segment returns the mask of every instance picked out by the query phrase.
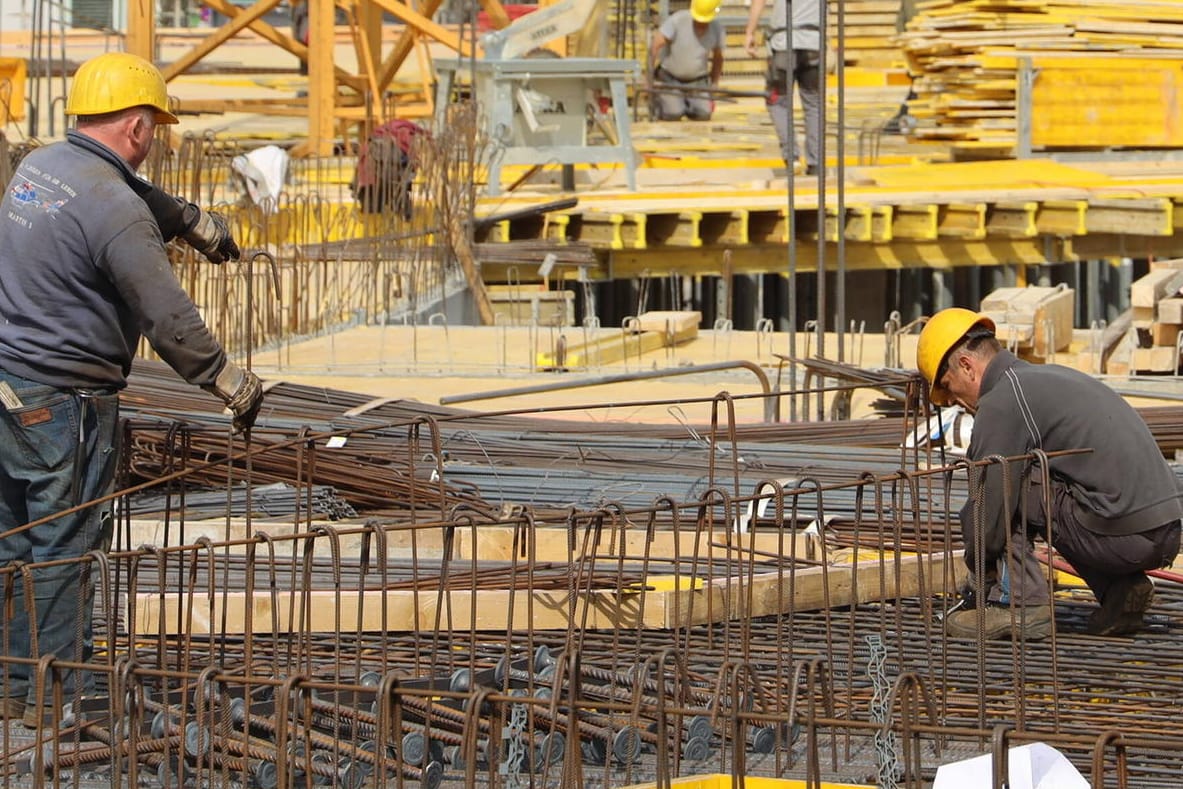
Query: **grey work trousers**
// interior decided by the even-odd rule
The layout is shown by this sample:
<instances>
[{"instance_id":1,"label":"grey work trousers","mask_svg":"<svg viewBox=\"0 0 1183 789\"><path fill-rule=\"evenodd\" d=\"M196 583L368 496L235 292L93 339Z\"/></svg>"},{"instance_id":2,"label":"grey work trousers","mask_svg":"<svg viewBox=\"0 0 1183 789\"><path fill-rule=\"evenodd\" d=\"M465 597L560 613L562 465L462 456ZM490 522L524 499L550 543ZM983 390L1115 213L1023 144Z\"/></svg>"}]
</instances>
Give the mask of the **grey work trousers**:
<instances>
[{"instance_id":1,"label":"grey work trousers","mask_svg":"<svg viewBox=\"0 0 1183 789\"><path fill-rule=\"evenodd\" d=\"M772 50L766 80L768 110L776 132L784 160L789 166L798 159L797 149L790 108L789 93L796 84L804 116L806 163L812 173L818 170L822 121L820 55L817 50Z\"/></svg>"},{"instance_id":2,"label":"grey work trousers","mask_svg":"<svg viewBox=\"0 0 1183 789\"><path fill-rule=\"evenodd\" d=\"M1100 603L1117 579L1142 575L1146 571L1168 566L1179 552L1181 526L1178 520L1134 534L1108 535L1092 531L1082 525L1079 516L1081 505L1074 499L1068 485L1053 480L1051 492L1052 545L1073 566ZM1006 602L1008 597L1017 605L1045 605L1049 603L1046 571L1033 554L1030 541L1035 534L1047 541L1048 533L1041 486L1033 482L1027 491L1025 504L1026 530L1022 529L1022 513L1016 514L1008 563L999 562L997 582L991 587L989 599L994 602Z\"/></svg>"},{"instance_id":3,"label":"grey work trousers","mask_svg":"<svg viewBox=\"0 0 1183 789\"><path fill-rule=\"evenodd\" d=\"M705 90L694 90L694 88L707 89L711 87L709 78L705 76L695 80L685 81L677 79L659 67L656 71L656 77L660 83L678 87L665 90L656 90L653 95L655 120L675 121L685 117L691 120L710 120L713 109L713 101L710 93Z\"/></svg>"}]
</instances>

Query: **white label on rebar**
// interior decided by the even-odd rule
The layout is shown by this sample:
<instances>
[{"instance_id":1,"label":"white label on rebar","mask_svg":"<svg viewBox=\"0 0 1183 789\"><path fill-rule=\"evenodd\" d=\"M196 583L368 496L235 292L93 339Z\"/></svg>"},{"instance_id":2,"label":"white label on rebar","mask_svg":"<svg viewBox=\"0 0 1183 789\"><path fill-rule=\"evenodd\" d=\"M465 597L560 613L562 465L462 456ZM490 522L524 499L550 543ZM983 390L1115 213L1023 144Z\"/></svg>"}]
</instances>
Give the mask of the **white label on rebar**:
<instances>
[{"instance_id":1,"label":"white label on rebar","mask_svg":"<svg viewBox=\"0 0 1183 789\"><path fill-rule=\"evenodd\" d=\"M332 436L326 443L326 448L339 448L344 447L347 443L347 438L343 436Z\"/></svg>"}]
</instances>

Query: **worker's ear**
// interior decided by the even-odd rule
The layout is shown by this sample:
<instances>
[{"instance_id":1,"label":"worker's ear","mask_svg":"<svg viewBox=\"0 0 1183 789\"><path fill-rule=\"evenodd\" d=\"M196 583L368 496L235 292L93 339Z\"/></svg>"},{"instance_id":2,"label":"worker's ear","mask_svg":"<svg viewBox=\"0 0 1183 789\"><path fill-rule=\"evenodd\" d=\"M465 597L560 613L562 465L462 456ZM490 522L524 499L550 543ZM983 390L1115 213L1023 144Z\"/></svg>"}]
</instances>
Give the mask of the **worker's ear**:
<instances>
[{"instance_id":1,"label":"worker's ear","mask_svg":"<svg viewBox=\"0 0 1183 789\"><path fill-rule=\"evenodd\" d=\"M131 116L131 122L129 125L129 130L133 143L137 144L141 144L145 136L151 136L154 132L154 123L148 118L146 113L142 112L134 112Z\"/></svg>"}]
</instances>

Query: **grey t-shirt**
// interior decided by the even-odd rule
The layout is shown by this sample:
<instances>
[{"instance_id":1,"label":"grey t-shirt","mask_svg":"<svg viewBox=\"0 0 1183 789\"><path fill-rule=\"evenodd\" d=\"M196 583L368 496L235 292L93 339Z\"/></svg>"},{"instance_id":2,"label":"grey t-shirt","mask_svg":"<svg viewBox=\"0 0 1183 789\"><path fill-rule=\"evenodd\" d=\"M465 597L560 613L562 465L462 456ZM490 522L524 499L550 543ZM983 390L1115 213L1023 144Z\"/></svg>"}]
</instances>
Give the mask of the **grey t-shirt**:
<instances>
[{"instance_id":1,"label":"grey t-shirt","mask_svg":"<svg viewBox=\"0 0 1183 789\"><path fill-rule=\"evenodd\" d=\"M688 10L680 10L669 16L658 29L668 41L665 54L660 63L661 68L675 78L685 82L708 77L710 73L711 53L716 49L722 48L724 40L724 30L717 18L708 23L702 35L697 35L694 26L694 21Z\"/></svg>"},{"instance_id":2,"label":"grey t-shirt","mask_svg":"<svg viewBox=\"0 0 1183 789\"><path fill-rule=\"evenodd\" d=\"M795 50L799 49L819 51L821 47L822 9L819 0L791 0L793 26L791 48ZM787 48L788 40L787 7L790 0L774 0L771 19L770 46L773 51L782 51Z\"/></svg>"}]
</instances>

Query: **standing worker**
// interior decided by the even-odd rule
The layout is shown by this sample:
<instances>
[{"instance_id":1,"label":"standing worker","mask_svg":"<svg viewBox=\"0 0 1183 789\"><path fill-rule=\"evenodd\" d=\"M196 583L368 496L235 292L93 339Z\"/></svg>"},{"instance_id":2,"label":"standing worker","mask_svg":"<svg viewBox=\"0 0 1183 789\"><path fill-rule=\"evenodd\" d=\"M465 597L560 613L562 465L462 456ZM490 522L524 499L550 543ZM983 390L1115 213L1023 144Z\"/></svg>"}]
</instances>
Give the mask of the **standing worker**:
<instances>
[{"instance_id":1,"label":"standing worker","mask_svg":"<svg viewBox=\"0 0 1183 789\"><path fill-rule=\"evenodd\" d=\"M0 209L0 565L67 561L32 571L36 631L31 630L20 576L16 576L10 618L4 624L6 655L86 663L92 654L93 581L80 589L82 561L68 561L110 546L112 522L109 507L87 508L25 530L19 527L110 493L117 460L118 390L123 389L141 333L180 376L219 397L232 414L236 432L250 429L263 399L259 378L229 361L170 268L161 231L135 172L150 151L157 125L178 122L168 110L165 82L153 64L126 53L107 53L82 64L74 78L65 111L78 119L66 139L27 154L6 189ZM37 698L32 667L14 662L3 669L3 713L35 728L66 719L71 709L52 709L49 697ZM224 236L203 240L195 237L202 231L225 231L207 215L176 220L170 232L183 232L196 247L236 257L238 248ZM61 674L66 697L89 692L94 677Z\"/></svg>"},{"instance_id":2,"label":"standing worker","mask_svg":"<svg viewBox=\"0 0 1183 789\"><path fill-rule=\"evenodd\" d=\"M691 120L710 120L714 103L710 90L718 87L722 72L725 31L717 18L722 0L691 0L690 8L672 13L653 34L649 56L653 104L656 120L678 120L685 116Z\"/></svg>"},{"instance_id":3,"label":"standing worker","mask_svg":"<svg viewBox=\"0 0 1183 789\"><path fill-rule=\"evenodd\" d=\"M823 39L823 8L820 0L792 0L792 26L788 25L788 0L773 0L772 25L767 43L769 49L766 82L768 110L775 129L786 166L792 167L798 159L797 149L788 96L796 83L804 113L806 150L806 174L818 174L822 116L821 93L821 51ZM752 0L745 32L745 48L750 56L757 56L756 32L767 0Z\"/></svg>"},{"instance_id":4,"label":"standing worker","mask_svg":"<svg viewBox=\"0 0 1183 789\"><path fill-rule=\"evenodd\" d=\"M1012 638L1011 603L1015 606L1014 622L1020 638L1036 639L1048 636L1053 621L1046 578L1029 542L1034 533L1047 540L1049 531L1044 506L1045 493L1050 495L1051 544L1078 572L1101 605L1089 618L1086 630L1095 636L1137 633L1155 592L1145 571L1168 566L1180 550L1181 500L1176 478L1140 415L1105 383L1073 369L1055 364L1033 365L1001 348L992 319L962 308L949 308L935 315L920 333L917 362L935 405L959 404L975 416L968 457L973 460L1085 449L1092 451L1049 457L1047 470L1016 461L1010 468L1008 490L1001 462L980 468L980 505L973 496L959 512L970 573L978 569L976 599L985 604L983 638ZM979 635L979 611L962 609L947 616L946 631L953 636L975 638ZM1005 560L1008 520L1012 529L1009 560ZM1052 490L1042 490L1045 472Z\"/></svg>"}]
</instances>

